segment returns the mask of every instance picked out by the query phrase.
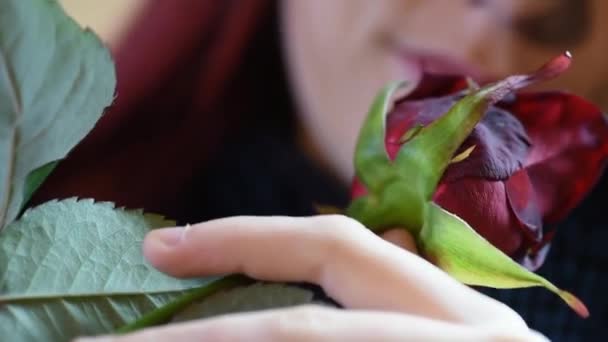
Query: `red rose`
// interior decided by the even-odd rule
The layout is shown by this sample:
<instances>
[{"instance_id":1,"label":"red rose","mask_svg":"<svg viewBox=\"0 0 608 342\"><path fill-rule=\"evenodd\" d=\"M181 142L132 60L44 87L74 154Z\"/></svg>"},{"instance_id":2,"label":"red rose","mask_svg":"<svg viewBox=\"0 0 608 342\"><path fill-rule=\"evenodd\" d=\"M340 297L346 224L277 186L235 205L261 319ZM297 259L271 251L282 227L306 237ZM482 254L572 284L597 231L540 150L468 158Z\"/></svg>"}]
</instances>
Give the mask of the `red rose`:
<instances>
[{"instance_id":1,"label":"red rose","mask_svg":"<svg viewBox=\"0 0 608 342\"><path fill-rule=\"evenodd\" d=\"M564 92L536 92L515 94L489 108L484 117L456 154L463 157L472 150L464 160L454 162L447 168L432 200L463 219L492 244L531 270L538 268L544 260L553 232L551 225L565 217L583 198L596 182L601 174L608 156L608 125L604 116L598 108L581 98ZM462 97L462 90L466 85L463 79L445 78L427 82L412 94L396 102L387 119L386 149L390 158L394 159L399 149L407 144L408 132L413 132L418 125L427 125L437 119ZM360 181L355 179L352 190L353 197L357 198L368 193Z\"/></svg>"}]
</instances>

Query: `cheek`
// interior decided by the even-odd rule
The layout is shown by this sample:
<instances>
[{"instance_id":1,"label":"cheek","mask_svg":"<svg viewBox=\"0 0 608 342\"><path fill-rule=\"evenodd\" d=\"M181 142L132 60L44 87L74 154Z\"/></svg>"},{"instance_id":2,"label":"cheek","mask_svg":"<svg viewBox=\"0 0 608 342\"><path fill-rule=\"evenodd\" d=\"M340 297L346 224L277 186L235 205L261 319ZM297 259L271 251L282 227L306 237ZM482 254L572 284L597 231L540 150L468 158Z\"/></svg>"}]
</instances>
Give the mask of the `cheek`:
<instances>
[{"instance_id":1,"label":"cheek","mask_svg":"<svg viewBox=\"0 0 608 342\"><path fill-rule=\"evenodd\" d=\"M408 73L382 41L380 33L386 20L385 15L395 1L384 0L380 2L364 0L284 0L282 9L284 46L292 88L298 104L300 117L305 129L320 151L325 154L322 158L327 160L331 167L345 180L352 178L352 155L360 126L377 91L388 82L401 77Z\"/></svg>"}]
</instances>

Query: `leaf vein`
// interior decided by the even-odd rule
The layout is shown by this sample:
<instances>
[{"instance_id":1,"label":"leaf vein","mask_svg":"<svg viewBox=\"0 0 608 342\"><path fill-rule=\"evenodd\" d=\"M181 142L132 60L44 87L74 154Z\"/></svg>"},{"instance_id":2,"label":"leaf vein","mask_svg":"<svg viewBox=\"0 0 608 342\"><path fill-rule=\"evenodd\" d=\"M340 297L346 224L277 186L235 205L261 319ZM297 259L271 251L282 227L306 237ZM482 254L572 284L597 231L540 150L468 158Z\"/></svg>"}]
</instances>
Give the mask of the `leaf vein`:
<instances>
[{"instance_id":1,"label":"leaf vein","mask_svg":"<svg viewBox=\"0 0 608 342\"><path fill-rule=\"evenodd\" d=\"M156 295L180 293L194 288L197 286L193 286L189 287L185 287L182 289L149 291L124 291L104 293L104 292L89 293L85 292L81 293L47 293L33 294L11 295L0 295L0 302L3 305L7 305L30 301L51 300L62 300L74 298L94 298L103 297L110 298L126 296L143 296Z\"/></svg>"}]
</instances>

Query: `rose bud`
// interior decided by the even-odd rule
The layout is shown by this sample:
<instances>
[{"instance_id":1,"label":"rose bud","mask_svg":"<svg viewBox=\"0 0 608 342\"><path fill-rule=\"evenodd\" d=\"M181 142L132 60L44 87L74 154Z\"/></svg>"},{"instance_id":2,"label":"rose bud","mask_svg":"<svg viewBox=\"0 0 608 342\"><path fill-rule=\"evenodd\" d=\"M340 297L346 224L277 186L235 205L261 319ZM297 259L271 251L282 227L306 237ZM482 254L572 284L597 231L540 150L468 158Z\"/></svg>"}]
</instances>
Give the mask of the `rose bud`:
<instances>
[{"instance_id":1,"label":"rose bud","mask_svg":"<svg viewBox=\"0 0 608 342\"><path fill-rule=\"evenodd\" d=\"M531 75L517 75L479 89L473 86L467 89L465 79L452 78L438 86L426 85L406 97L393 100L398 85L389 86L377 99L361 132L355 159L357 174L352 187L353 202L346 212L376 231L397 226L409 230L416 238L423 255L460 280L469 284L504 288L544 286L559 295L582 316L588 315L586 308L576 297L520 266L515 261L533 271L542 264L554 232L547 227L565 217L587 194L601 175L608 156L608 124L600 110L580 97L562 92L517 93L517 90L530 84L557 76L570 66L569 53L556 58Z\"/></svg>"}]
</instances>

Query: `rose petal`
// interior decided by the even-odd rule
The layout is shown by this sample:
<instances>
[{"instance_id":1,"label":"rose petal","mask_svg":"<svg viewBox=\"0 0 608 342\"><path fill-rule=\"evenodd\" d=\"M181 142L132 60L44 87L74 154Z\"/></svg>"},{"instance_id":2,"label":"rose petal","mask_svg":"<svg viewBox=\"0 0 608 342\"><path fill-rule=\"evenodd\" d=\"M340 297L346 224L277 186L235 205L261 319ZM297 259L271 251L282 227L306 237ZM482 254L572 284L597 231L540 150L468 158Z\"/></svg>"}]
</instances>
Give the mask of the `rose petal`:
<instances>
[{"instance_id":1,"label":"rose petal","mask_svg":"<svg viewBox=\"0 0 608 342\"><path fill-rule=\"evenodd\" d=\"M492 244L507 254L512 255L518 251L522 243L523 237L519 227L519 221L507 204L507 198L504 184L500 181L487 181L471 178L464 178L452 183L444 183L436 193L434 197L435 202L448 211L457 215L465 221L481 235Z\"/></svg>"},{"instance_id":2,"label":"rose petal","mask_svg":"<svg viewBox=\"0 0 608 342\"><path fill-rule=\"evenodd\" d=\"M537 193L540 209L546 222L560 221L588 192L596 182L602 172L608 156L608 125L605 117L597 107L581 98L570 94L558 92L537 93L519 94L517 101L503 106L514 114L524 125L532 142L532 146L526 164L530 178Z\"/></svg>"},{"instance_id":3,"label":"rose petal","mask_svg":"<svg viewBox=\"0 0 608 342\"><path fill-rule=\"evenodd\" d=\"M476 127L459 150L457 154L473 145L477 146L472 154L463 161L453 164L447 169L443 180L451 182L464 177L478 177L490 180L505 180L513 173L522 168L526 159L530 143L523 126L517 119L506 111L496 107L492 107ZM403 142L401 138L411 129L419 125L427 125L447 112L461 96L458 95L416 101L404 101L397 104L387 119L387 125L386 148L390 158L394 159Z\"/></svg>"},{"instance_id":4,"label":"rose petal","mask_svg":"<svg viewBox=\"0 0 608 342\"><path fill-rule=\"evenodd\" d=\"M592 150L572 149L527 169L535 191L537 195L539 208L543 216L543 221L550 224L561 221L571 210L575 208L596 183L604 170L606 162L605 156Z\"/></svg>"},{"instance_id":5,"label":"rose petal","mask_svg":"<svg viewBox=\"0 0 608 342\"><path fill-rule=\"evenodd\" d=\"M540 244L540 248L532 253L528 250L523 251L523 257L518 258L516 261L526 268L531 271L535 271L539 269L543 264L547 256L551 246L548 242Z\"/></svg>"},{"instance_id":6,"label":"rose petal","mask_svg":"<svg viewBox=\"0 0 608 342\"><path fill-rule=\"evenodd\" d=\"M353 200L366 195L368 194L368 192L364 185L359 179L359 178L355 177L352 182L351 187L351 197Z\"/></svg>"},{"instance_id":7,"label":"rose petal","mask_svg":"<svg viewBox=\"0 0 608 342\"><path fill-rule=\"evenodd\" d=\"M515 173L505 182L505 186L508 202L513 212L520 222L522 231L529 241L531 245L540 242L542 238L542 219L538 205L535 192L527 171L524 169Z\"/></svg>"},{"instance_id":8,"label":"rose petal","mask_svg":"<svg viewBox=\"0 0 608 342\"><path fill-rule=\"evenodd\" d=\"M421 82L415 90L404 99L408 101L424 99L426 98L446 96L467 88L467 82L465 77L459 76L451 76L439 75L425 74Z\"/></svg>"},{"instance_id":9,"label":"rose petal","mask_svg":"<svg viewBox=\"0 0 608 342\"><path fill-rule=\"evenodd\" d=\"M516 118L506 111L492 106L458 151L457 155L474 144L476 146L470 156L463 161L450 165L444 175L444 181L451 182L464 177L477 177L489 180L506 180L515 172L522 168L527 156L530 144L528 137L523 126Z\"/></svg>"},{"instance_id":10,"label":"rose petal","mask_svg":"<svg viewBox=\"0 0 608 342\"><path fill-rule=\"evenodd\" d=\"M386 133L386 148L390 158L394 159L399 149L402 144L401 139L407 131L418 125L426 126L447 112L456 102L461 97L457 96L446 96L444 97L432 98L424 100L412 101L403 101L396 103L394 108L387 118Z\"/></svg>"}]
</instances>

